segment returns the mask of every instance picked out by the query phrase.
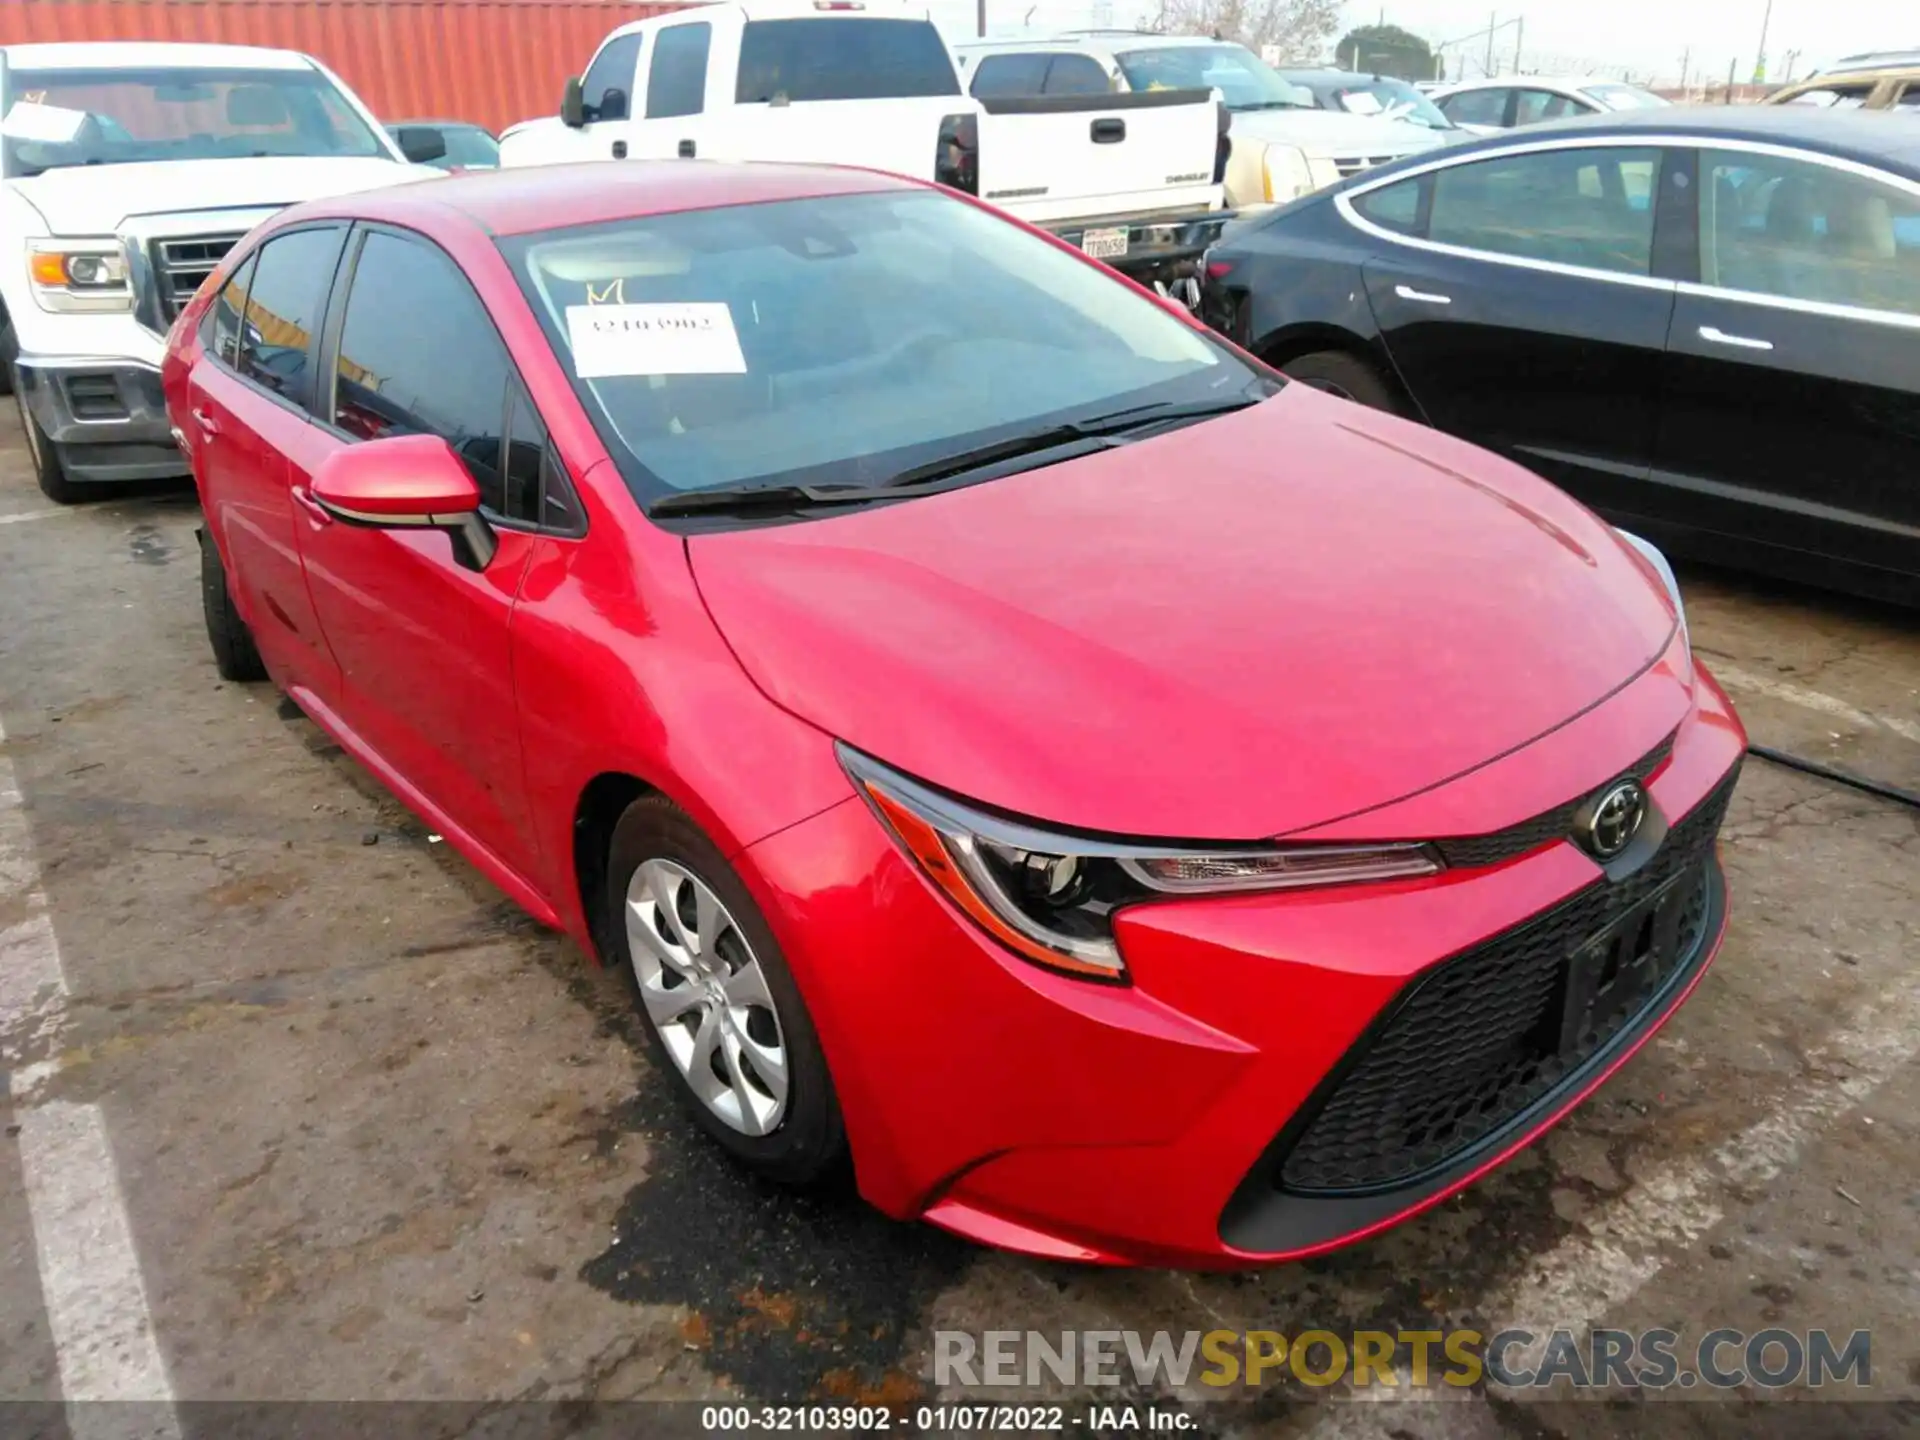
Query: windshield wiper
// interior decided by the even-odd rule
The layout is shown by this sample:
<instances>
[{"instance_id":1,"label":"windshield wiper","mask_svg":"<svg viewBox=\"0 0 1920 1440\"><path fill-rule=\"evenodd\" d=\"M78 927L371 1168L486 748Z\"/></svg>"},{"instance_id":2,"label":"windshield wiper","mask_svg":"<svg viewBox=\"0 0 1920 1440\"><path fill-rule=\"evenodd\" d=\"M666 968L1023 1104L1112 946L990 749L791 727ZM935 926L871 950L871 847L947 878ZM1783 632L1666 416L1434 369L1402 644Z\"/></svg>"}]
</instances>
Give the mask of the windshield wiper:
<instances>
[{"instance_id":1,"label":"windshield wiper","mask_svg":"<svg viewBox=\"0 0 1920 1440\"><path fill-rule=\"evenodd\" d=\"M878 485L815 485L793 484L719 487L670 495L655 501L646 511L649 516L671 516L707 513L780 512L901 498L998 463L1086 442L1102 442L1125 432L1211 417L1247 408L1265 398L1240 395L1193 403L1153 402L1057 425L944 456L898 472Z\"/></svg>"}]
</instances>

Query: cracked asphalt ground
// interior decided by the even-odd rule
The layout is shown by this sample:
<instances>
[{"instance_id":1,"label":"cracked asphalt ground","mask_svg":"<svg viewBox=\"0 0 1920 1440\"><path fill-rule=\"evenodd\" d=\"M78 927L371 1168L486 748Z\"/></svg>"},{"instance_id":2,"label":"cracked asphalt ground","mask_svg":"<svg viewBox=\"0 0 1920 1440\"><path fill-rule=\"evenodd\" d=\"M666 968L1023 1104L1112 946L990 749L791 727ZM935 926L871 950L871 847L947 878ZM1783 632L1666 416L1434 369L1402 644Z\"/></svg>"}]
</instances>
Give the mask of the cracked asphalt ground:
<instances>
[{"instance_id":1,"label":"cracked asphalt ground","mask_svg":"<svg viewBox=\"0 0 1920 1440\"><path fill-rule=\"evenodd\" d=\"M11 1137L39 1105L95 1105L114 1161L158 1351L179 1400L847 1399L889 1404L960 1396L933 1383L934 1329L1418 1329L1515 1324L1872 1330L1872 1396L1895 1402L1864 1415L1804 1393L1772 1409L1799 1435L1920 1424L1919 814L1826 781L1750 759L1725 833L1735 915L1722 958L1676 1021L1567 1124L1504 1171L1418 1221L1332 1258L1226 1277L1072 1269L981 1251L926 1228L891 1224L847 1197L794 1199L744 1179L677 1118L664 1077L650 1071L620 983L526 920L269 689L220 683L201 634L192 496L164 489L56 513L30 484L17 430L0 429L0 719L66 981L66 1029L54 1039L15 1027ZM1727 674L1756 739L1920 790L1920 622L1911 616L1701 570L1686 574L1698 649ZM1359 1405L1345 1388L1189 1386L1097 1395L1176 1406L1208 1434L1556 1436L1763 1434L1760 1419L1713 1402L1545 1405L1511 1392ZM57 1400L63 1368L15 1140L0 1143L0 1398ZM0 864L0 939L34 906L31 878Z\"/></svg>"}]
</instances>

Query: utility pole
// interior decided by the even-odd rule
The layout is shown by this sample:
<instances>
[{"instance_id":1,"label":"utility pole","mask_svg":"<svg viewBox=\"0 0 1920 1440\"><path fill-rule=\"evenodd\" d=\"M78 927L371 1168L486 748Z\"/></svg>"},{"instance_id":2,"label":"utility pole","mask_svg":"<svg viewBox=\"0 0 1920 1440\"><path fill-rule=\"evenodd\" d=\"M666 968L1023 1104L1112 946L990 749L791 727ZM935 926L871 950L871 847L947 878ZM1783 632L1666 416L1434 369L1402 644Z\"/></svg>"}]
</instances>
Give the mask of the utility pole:
<instances>
[{"instance_id":1,"label":"utility pole","mask_svg":"<svg viewBox=\"0 0 1920 1440\"><path fill-rule=\"evenodd\" d=\"M1486 75L1490 78L1494 75L1494 47L1495 33L1498 28L1497 11L1490 14L1490 20L1488 32L1485 71Z\"/></svg>"},{"instance_id":2,"label":"utility pole","mask_svg":"<svg viewBox=\"0 0 1920 1440\"><path fill-rule=\"evenodd\" d=\"M1730 59L1726 89L1723 103L1730 105L1733 101L1733 96L1737 66L1737 56Z\"/></svg>"},{"instance_id":3,"label":"utility pole","mask_svg":"<svg viewBox=\"0 0 1920 1440\"><path fill-rule=\"evenodd\" d=\"M1681 97L1683 104L1687 97L1687 84L1690 61L1690 45L1683 50L1680 74L1680 85Z\"/></svg>"},{"instance_id":4,"label":"utility pole","mask_svg":"<svg viewBox=\"0 0 1920 1440\"><path fill-rule=\"evenodd\" d=\"M1524 32L1524 15L1516 23L1516 36L1513 69L1515 74L1521 73L1522 65L1521 57Z\"/></svg>"},{"instance_id":5,"label":"utility pole","mask_svg":"<svg viewBox=\"0 0 1920 1440\"><path fill-rule=\"evenodd\" d=\"M1766 82L1766 43L1773 0L1766 0L1753 78L1756 84Z\"/></svg>"},{"instance_id":6,"label":"utility pole","mask_svg":"<svg viewBox=\"0 0 1920 1440\"><path fill-rule=\"evenodd\" d=\"M986 0L976 0L977 14L977 35L983 39L987 33L987 5Z\"/></svg>"}]
</instances>

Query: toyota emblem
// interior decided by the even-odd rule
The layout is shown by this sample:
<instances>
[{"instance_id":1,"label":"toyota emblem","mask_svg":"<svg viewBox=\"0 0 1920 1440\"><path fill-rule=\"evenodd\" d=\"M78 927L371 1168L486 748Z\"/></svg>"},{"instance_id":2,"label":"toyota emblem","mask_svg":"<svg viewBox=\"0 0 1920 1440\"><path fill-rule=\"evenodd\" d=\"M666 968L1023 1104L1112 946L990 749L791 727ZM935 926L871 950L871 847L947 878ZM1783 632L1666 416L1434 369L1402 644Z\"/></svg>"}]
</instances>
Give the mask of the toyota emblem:
<instances>
[{"instance_id":1,"label":"toyota emblem","mask_svg":"<svg viewBox=\"0 0 1920 1440\"><path fill-rule=\"evenodd\" d=\"M1647 794L1639 782L1630 779L1618 782L1603 793L1594 805L1586 826L1585 845L1593 855L1602 860L1612 859L1625 850L1639 830L1646 817L1648 806Z\"/></svg>"}]
</instances>

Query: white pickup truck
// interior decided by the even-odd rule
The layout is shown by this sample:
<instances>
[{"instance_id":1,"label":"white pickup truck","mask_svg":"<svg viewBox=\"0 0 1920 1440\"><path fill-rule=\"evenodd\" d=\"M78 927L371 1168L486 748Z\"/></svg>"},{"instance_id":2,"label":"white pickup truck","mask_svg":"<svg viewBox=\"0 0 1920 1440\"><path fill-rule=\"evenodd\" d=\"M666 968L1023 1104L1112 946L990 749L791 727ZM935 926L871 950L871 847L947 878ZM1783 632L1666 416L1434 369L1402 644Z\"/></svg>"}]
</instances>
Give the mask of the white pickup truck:
<instances>
[{"instance_id":1,"label":"white pickup truck","mask_svg":"<svg viewBox=\"0 0 1920 1440\"><path fill-rule=\"evenodd\" d=\"M109 483L184 476L189 468L174 440L161 393L158 369L169 324L231 245L261 220L289 203L441 174L419 163L437 157L437 135L389 135L360 101L318 61L292 52L225 45L62 43L0 47L0 382L16 393L40 489L58 503L87 499Z\"/></svg>"},{"instance_id":2,"label":"white pickup truck","mask_svg":"<svg viewBox=\"0 0 1920 1440\"><path fill-rule=\"evenodd\" d=\"M880 169L948 184L1050 231L1143 282L1181 286L1224 221L1222 180L1227 113L1205 87L1140 94L1072 94L980 100L964 95L951 53L924 8L882 0L749 0L697 5L619 27L602 43L581 79L568 81L559 116L511 127L500 142L502 167L588 160L683 158L831 163Z\"/></svg>"},{"instance_id":3,"label":"white pickup truck","mask_svg":"<svg viewBox=\"0 0 1920 1440\"><path fill-rule=\"evenodd\" d=\"M1242 45L1200 37L1121 30L1087 30L1052 36L966 43L955 47L971 94L992 104L996 97L1051 92L1064 80L1077 87L1106 86L1126 97L1199 87L1220 92L1231 117L1228 162L1223 174L1227 206L1244 214L1287 202L1383 162L1447 143L1448 134L1388 118L1318 109L1312 90L1287 80Z\"/></svg>"}]
</instances>

